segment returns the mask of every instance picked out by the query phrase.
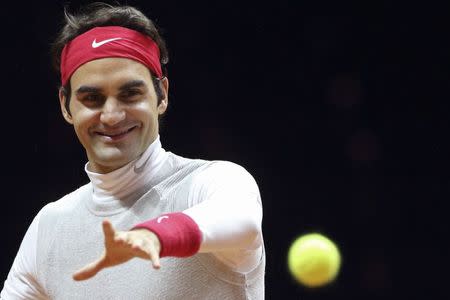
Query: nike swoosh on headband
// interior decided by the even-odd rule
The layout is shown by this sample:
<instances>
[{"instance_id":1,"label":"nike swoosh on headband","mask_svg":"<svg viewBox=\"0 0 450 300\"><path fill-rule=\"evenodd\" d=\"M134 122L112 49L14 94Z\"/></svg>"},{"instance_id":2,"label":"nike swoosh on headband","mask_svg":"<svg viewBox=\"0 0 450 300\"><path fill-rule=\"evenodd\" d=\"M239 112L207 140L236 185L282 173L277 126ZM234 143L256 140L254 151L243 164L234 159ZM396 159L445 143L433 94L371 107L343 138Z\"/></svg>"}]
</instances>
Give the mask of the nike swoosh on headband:
<instances>
[{"instance_id":1,"label":"nike swoosh on headband","mask_svg":"<svg viewBox=\"0 0 450 300\"><path fill-rule=\"evenodd\" d=\"M103 45L113 41L123 39L120 37L116 38L113 38L105 40L98 42L97 43L95 38L92 43L92 48L97 48Z\"/></svg>"}]
</instances>

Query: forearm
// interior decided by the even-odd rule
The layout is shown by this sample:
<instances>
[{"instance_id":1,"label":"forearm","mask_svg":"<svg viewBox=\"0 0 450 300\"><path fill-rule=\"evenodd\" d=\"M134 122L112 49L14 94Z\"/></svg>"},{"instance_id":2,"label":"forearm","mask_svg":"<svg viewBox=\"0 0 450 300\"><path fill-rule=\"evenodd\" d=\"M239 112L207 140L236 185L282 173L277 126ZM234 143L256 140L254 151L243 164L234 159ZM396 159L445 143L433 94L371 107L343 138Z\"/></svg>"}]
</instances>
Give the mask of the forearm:
<instances>
[{"instance_id":1,"label":"forearm","mask_svg":"<svg viewBox=\"0 0 450 300\"><path fill-rule=\"evenodd\" d=\"M176 226L178 232L175 236L179 237L178 245L182 248L189 248L193 245L187 245L179 241L184 240L195 241L200 233L200 238L197 252L213 254L231 267L244 266L241 270L248 270L257 264L261 256L263 239L261 227L262 217L262 206L258 188L252 176L241 167L230 163L226 164L221 163L206 170L197 176L195 182L190 189L188 195L189 208L179 213L188 217L193 221L186 225ZM166 219L171 214L159 216L149 222L155 226L171 225L170 221L174 221L173 217ZM164 250L164 237L160 234L161 243ZM171 256L182 256L177 254ZM147 229L152 230L149 226Z\"/></svg>"},{"instance_id":2,"label":"forearm","mask_svg":"<svg viewBox=\"0 0 450 300\"><path fill-rule=\"evenodd\" d=\"M202 234L202 241L199 252L211 252L231 250L253 250L261 246L262 240L261 219L262 221L262 208L257 199L258 195L247 195L247 199L242 201L230 200L222 200L216 199L212 201L205 201L184 211L184 213L191 217L198 225Z\"/></svg>"}]
</instances>

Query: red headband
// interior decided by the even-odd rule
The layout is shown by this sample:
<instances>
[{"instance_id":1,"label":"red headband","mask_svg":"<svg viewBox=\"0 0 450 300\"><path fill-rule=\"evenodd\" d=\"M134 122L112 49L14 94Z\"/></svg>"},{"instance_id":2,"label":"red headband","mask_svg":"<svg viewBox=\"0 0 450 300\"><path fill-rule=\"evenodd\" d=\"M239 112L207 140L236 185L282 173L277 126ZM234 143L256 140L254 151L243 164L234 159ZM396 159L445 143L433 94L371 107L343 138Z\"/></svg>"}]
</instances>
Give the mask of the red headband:
<instances>
[{"instance_id":1,"label":"red headband","mask_svg":"<svg viewBox=\"0 0 450 300\"><path fill-rule=\"evenodd\" d=\"M162 74L159 55L160 55L158 46L150 37L130 29L118 26L109 26L105 27L96 27L80 35L65 45L61 55L61 65L60 65L62 85L66 85L73 73L83 64L96 59L110 57L117 57L128 58L139 62L148 67L157 77L162 77Z\"/></svg>"}]
</instances>

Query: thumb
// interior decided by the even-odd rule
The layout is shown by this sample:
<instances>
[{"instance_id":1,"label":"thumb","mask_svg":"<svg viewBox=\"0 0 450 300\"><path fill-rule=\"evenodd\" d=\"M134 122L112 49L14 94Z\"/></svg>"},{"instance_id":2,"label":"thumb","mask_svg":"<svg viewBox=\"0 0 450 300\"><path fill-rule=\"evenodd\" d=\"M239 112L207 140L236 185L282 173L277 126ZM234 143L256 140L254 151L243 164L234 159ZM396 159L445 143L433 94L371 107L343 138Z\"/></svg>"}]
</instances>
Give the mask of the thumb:
<instances>
[{"instance_id":1,"label":"thumb","mask_svg":"<svg viewBox=\"0 0 450 300\"><path fill-rule=\"evenodd\" d=\"M73 274L73 279L76 281L80 281L88 279L94 276L101 270L104 268L104 255L103 257L85 266Z\"/></svg>"}]
</instances>

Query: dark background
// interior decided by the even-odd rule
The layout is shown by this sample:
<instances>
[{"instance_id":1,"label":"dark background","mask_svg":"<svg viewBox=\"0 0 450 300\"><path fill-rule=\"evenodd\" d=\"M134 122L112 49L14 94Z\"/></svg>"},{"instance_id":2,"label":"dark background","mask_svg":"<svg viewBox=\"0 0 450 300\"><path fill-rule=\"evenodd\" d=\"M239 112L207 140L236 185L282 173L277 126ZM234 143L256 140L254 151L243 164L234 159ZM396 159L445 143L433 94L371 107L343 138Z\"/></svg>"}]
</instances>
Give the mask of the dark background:
<instances>
[{"instance_id":1,"label":"dark background","mask_svg":"<svg viewBox=\"0 0 450 300\"><path fill-rule=\"evenodd\" d=\"M450 7L429 2L369 1L208 1L146 1L123 2L140 8L161 27L169 48L170 109L164 121L161 138L165 149L187 157L230 160L240 164L251 172L259 184L264 205L263 229L267 251L266 299L446 299L449 273L448 170L450 19ZM60 113L57 95L58 77L50 67L49 46L60 27L65 2L73 11L83 2L42 1L26 2L15 1L1 4L2 91L0 103L3 207L0 220L2 229L0 279L5 279L23 236L32 219L42 206L88 181L83 169L86 159L71 127L64 122ZM334 240L342 250L343 262L341 273L334 283L322 289L310 290L297 285L287 272L286 257L288 246L296 236L312 231L322 232Z\"/></svg>"}]
</instances>

